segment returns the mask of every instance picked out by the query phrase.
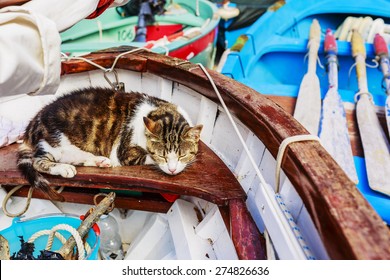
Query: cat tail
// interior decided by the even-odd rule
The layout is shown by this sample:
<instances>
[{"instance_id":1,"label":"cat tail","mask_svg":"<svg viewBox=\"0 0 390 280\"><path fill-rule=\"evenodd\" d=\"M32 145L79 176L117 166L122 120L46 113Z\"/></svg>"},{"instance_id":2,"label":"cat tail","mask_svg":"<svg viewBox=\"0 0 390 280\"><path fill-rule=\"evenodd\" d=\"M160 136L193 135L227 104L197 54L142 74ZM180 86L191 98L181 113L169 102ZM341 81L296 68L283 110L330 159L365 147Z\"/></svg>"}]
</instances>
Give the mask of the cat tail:
<instances>
[{"instance_id":1,"label":"cat tail","mask_svg":"<svg viewBox=\"0 0 390 280\"><path fill-rule=\"evenodd\" d=\"M50 200L65 201L64 197L54 190L49 186L49 182L34 168L33 163L33 149L26 144L22 144L22 145L19 149L18 153L17 166L30 185L42 191Z\"/></svg>"}]
</instances>

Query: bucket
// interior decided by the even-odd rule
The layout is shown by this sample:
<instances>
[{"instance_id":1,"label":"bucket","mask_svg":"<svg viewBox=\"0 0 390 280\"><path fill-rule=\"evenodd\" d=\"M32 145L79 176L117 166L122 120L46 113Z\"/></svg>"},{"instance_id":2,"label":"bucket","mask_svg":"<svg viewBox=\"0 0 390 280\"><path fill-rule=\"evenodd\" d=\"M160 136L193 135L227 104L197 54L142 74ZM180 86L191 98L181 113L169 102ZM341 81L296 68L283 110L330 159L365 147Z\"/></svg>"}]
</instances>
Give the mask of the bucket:
<instances>
[{"instance_id":1,"label":"bucket","mask_svg":"<svg viewBox=\"0 0 390 280\"><path fill-rule=\"evenodd\" d=\"M26 243L32 235L42 230L50 230L54 227L60 224L66 224L76 229L80 226L81 220L77 216L66 214L53 214L49 215L39 216L23 220L18 217L13 219L11 226L1 231L0 232L1 235L8 240L9 244L10 254L11 256L19 251L21 247L21 244L19 236L23 237ZM90 260L98 260L98 251L100 244L100 239L98 234L92 229L89 230L86 240L91 249L90 253L84 258ZM35 258L39 255L41 250L45 250L48 240L48 235L43 235L34 240L35 249L34 256ZM55 237L50 251L58 251L63 245L59 239ZM71 236L71 233L65 230L59 230L57 231L67 239Z\"/></svg>"}]
</instances>

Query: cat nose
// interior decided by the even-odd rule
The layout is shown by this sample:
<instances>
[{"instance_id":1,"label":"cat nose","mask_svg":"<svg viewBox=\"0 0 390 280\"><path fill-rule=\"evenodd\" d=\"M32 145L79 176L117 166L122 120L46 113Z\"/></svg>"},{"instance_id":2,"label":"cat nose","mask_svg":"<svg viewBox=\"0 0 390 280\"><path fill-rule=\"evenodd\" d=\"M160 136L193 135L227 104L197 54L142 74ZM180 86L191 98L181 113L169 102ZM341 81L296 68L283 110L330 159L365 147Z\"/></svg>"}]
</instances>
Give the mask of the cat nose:
<instances>
[{"instance_id":1,"label":"cat nose","mask_svg":"<svg viewBox=\"0 0 390 280\"><path fill-rule=\"evenodd\" d=\"M176 168L174 167L169 167L168 169L173 175L176 170Z\"/></svg>"}]
</instances>

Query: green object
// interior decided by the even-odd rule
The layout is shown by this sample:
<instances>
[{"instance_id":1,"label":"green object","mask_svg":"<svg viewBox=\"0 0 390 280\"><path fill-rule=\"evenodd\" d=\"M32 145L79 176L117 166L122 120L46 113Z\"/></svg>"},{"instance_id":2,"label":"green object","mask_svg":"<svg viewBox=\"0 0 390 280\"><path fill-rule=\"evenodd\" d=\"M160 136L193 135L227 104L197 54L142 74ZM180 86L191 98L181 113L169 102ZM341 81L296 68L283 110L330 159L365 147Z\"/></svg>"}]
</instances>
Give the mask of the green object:
<instances>
[{"instance_id":1,"label":"green object","mask_svg":"<svg viewBox=\"0 0 390 280\"><path fill-rule=\"evenodd\" d=\"M103 49L122 46L144 47L146 43L134 42L136 28L138 20L138 16L123 17L117 13L116 9L112 8L107 10L97 18L90 20L83 20L61 34L62 44L60 50L70 56L77 56ZM192 44L203 37L212 32L218 27L219 17L215 15L217 10L216 5L205 0L199 0L199 6L195 5L197 1L187 0L175 0L171 6L166 5L167 12L163 15L155 15L155 25L164 25L179 24L183 26L183 33L191 29L198 28L199 30L198 34L191 34L187 37L181 37L171 42L167 42L162 46L157 46L152 48L153 52L164 54L179 50ZM176 56L183 59L188 59L193 63L199 62L210 68L214 62L210 59L214 58L216 38L216 33L213 41L200 52L184 57Z\"/></svg>"}]
</instances>

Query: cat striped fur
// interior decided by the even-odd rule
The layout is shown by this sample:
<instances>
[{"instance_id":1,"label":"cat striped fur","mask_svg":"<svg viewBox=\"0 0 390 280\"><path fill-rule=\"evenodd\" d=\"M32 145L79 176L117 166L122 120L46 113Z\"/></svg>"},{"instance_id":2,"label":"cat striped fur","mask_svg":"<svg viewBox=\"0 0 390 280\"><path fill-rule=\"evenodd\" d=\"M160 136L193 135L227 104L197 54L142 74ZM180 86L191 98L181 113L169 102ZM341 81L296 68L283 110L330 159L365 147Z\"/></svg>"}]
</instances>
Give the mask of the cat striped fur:
<instances>
[{"instance_id":1,"label":"cat striped fur","mask_svg":"<svg viewBox=\"0 0 390 280\"><path fill-rule=\"evenodd\" d=\"M59 98L52 103L44 107L31 121L27 127L24 136L23 143L20 148L17 163L19 169L31 185L43 191L50 199L63 201L63 197L49 187L49 183L41 173L56 175L69 178L74 177L77 173L75 166L94 166L103 168L130 165L154 164L162 171L169 175L175 175L181 172L195 160L198 148L202 125L192 126L186 113L179 107L164 100L141 93L132 92L126 93L98 87L91 87L74 91Z\"/></svg>"}]
</instances>

